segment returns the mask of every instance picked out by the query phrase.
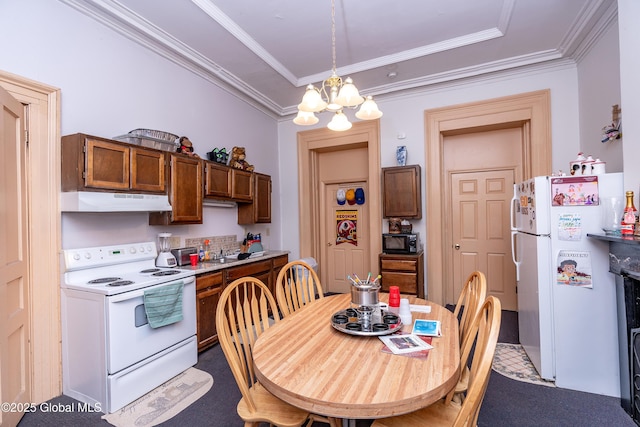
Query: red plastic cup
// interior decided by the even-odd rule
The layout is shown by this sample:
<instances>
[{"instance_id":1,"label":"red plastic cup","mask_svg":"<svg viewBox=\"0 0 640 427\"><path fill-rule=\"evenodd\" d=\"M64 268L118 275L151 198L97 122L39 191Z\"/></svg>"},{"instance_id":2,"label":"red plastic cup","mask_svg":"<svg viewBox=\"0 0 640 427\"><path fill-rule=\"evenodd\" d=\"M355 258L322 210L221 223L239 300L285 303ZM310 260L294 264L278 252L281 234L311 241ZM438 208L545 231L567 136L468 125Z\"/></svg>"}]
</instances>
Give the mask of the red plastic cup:
<instances>
[{"instance_id":1,"label":"red plastic cup","mask_svg":"<svg viewBox=\"0 0 640 427\"><path fill-rule=\"evenodd\" d=\"M398 286L390 286L389 291L389 306L392 307L399 307L400 305L400 291Z\"/></svg>"},{"instance_id":2,"label":"red plastic cup","mask_svg":"<svg viewBox=\"0 0 640 427\"><path fill-rule=\"evenodd\" d=\"M197 266L199 259L199 255L197 254L190 254L190 261L192 266Z\"/></svg>"}]
</instances>

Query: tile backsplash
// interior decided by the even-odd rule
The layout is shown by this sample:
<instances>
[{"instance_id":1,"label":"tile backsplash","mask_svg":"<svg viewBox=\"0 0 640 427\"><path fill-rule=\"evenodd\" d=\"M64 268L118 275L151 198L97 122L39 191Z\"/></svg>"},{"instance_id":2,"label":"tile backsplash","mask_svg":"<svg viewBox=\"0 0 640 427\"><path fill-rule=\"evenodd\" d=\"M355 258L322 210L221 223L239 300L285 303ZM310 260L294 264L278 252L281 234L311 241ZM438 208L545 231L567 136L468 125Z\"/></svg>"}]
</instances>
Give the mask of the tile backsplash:
<instances>
[{"instance_id":1,"label":"tile backsplash","mask_svg":"<svg viewBox=\"0 0 640 427\"><path fill-rule=\"evenodd\" d=\"M213 236L193 238L185 238L185 247L194 247L199 248L200 245L204 245L205 240L209 240L210 249L214 254L218 254L221 250L225 253L229 252L233 252L240 249L241 242L237 241L237 235L229 235L227 236Z\"/></svg>"}]
</instances>

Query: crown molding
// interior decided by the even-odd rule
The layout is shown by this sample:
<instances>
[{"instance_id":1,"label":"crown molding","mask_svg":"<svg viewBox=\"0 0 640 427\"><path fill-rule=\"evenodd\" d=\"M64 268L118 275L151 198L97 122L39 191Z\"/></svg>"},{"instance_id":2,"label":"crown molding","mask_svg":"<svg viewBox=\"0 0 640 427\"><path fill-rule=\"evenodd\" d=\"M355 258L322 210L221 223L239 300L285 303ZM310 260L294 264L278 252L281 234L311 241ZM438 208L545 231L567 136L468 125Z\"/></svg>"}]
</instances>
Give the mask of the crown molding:
<instances>
[{"instance_id":1,"label":"crown molding","mask_svg":"<svg viewBox=\"0 0 640 427\"><path fill-rule=\"evenodd\" d=\"M297 113L297 106L281 106L223 68L125 7L115 0L58 0L70 7L97 21L116 32L215 85L272 118L278 119ZM390 98L423 91L430 86L442 87L458 80L466 82L485 74L491 75L512 69L515 74L522 73L523 69L542 64L546 68L568 63L574 64L585 55L602 34L617 18L617 6L611 5L606 14L589 33L588 38L577 47L572 48L580 31L584 31L588 23L588 19L605 1L601 0L585 7L559 48L458 69L408 80L395 82L361 91L363 95ZM497 27L430 45L339 68L338 73L345 75L398 62L500 37L507 31L516 0L505 0ZM198 6L289 81L296 81L297 86L324 80L331 72L295 79L284 66L273 58L257 43L208 0L191 0ZM565 56L571 49L575 50L569 59Z\"/></svg>"},{"instance_id":2,"label":"crown molding","mask_svg":"<svg viewBox=\"0 0 640 427\"><path fill-rule=\"evenodd\" d=\"M58 0L67 5L164 58L190 71L231 94L241 99L257 109L272 117L276 117L280 115L282 107L215 63L209 60L191 48L129 10L117 2L109 0Z\"/></svg>"}]
</instances>

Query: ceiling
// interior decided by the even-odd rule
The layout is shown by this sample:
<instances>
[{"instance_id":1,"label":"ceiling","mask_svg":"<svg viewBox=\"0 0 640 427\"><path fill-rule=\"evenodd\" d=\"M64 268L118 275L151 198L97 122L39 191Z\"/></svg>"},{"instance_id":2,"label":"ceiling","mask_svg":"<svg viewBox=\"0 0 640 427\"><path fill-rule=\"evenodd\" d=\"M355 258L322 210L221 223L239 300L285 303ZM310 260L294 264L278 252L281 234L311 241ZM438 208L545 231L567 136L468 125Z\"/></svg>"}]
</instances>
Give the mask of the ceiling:
<instances>
[{"instance_id":1,"label":"ceiling","mask_svg":"<svg viewBox=\"0 0 640 427\"><path fill-rule=\"evenodd\" d=\"M552 61L577 61L599 35L617 16L616 0L398 0L336 0L335 14L336 26L335 42L337 73L343 77L351 76L362 95L372 95L378 99L392 94L493 72ZM178 0L166 1L132 0L60 0L120 33L233 93L277 117L295 113L307 83L318 84L332 74L331 0Z\"/></svg>"}]
</instances>

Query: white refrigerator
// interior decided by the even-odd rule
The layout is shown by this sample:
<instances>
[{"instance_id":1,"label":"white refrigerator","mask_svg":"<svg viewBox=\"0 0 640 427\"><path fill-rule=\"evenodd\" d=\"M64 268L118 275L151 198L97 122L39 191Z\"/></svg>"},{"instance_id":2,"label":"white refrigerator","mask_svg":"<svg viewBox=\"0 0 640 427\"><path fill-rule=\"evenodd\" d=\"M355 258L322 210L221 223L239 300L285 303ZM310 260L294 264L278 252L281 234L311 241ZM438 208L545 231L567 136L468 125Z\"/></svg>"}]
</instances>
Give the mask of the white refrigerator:
<instances>
[{"instance_id":1,"label":"white refrigerator","mask_svg":"<svg viewBox=\"0 0 640 427\"><path fill-rule=\"evenodd\" d=\"M542 378L555 381L557 387L617 397L620 396L618 359L616 300L614 277L608 270L608 243L587 237L588 233L602 234L600 199L607 197L620 197L624 196L622 172L588 177L558 177L542 176L514 185L514 197L512 201L512 255L517 274L518 317L520 342Z\"/></svg>"}]
</instances>

